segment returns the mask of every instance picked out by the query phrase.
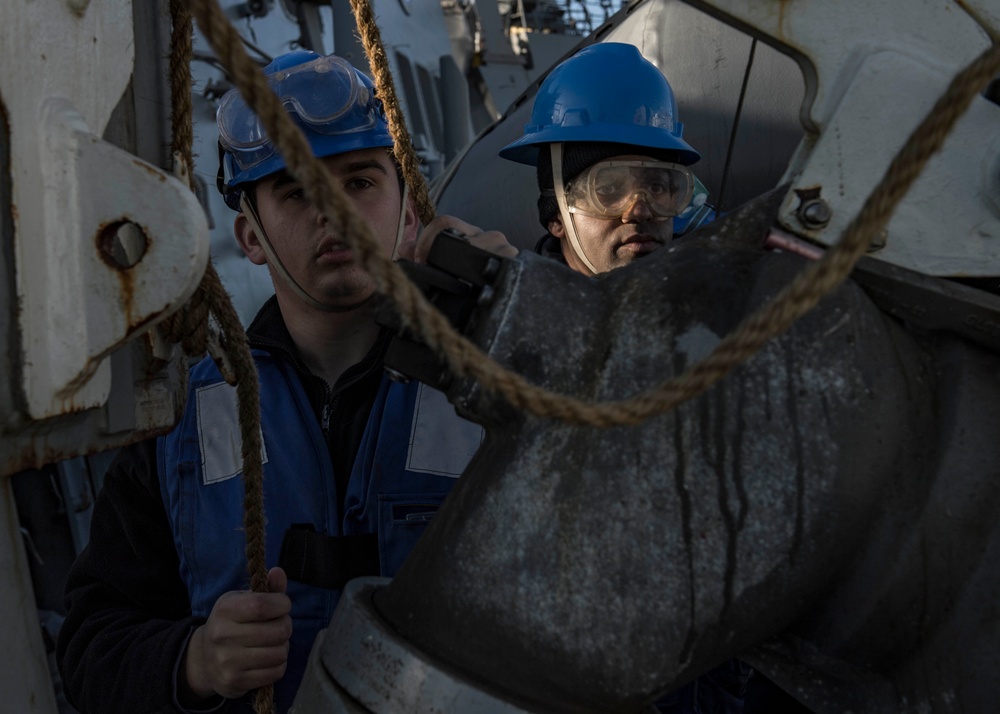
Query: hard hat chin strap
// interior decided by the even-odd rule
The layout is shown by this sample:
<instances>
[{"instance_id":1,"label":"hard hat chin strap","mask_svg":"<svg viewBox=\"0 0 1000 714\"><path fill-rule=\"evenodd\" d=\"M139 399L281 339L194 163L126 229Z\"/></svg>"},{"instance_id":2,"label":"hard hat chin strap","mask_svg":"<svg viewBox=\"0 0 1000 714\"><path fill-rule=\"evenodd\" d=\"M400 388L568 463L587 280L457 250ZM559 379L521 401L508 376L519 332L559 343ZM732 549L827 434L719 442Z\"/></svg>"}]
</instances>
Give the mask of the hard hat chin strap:
<instances>
[{"instance_id":1,"label":"hard hat chin strap","mask_svg":"<svg viewBox=\"0 0 1000 714\"><path fill-rule=\"evenodd\" d=\"M375 292L358 303L344 306L327 304L317 300L307 293L295 280L288 271L274 249L261 223L258 215L246 192L242 191L240 199L240 207L256 236L267 258L270 267L293 293L302 301L313 308L323 312L348 312L359 308L371 300Z\"/></svg>"},{"instance_id":2,"label":"hard hat chin strap","mask_svg":"<svg viewBox=\"0 0 1000 714\"><path fill-rule=\"evenodd\" d=\"M575 226L573 215L569 212L565 194L565 187L563 181L563 146L562 142L549 143L553 175L553 186L562 221L564 231L576 255L595 276L600 272L594 265L587 256L579 239Z\"/></svg>"},{"instance_id":3,"label":"hard hat chin strap","mask_svg":"<svg viewBox=\"0 0 1000 714\"><path fill-rule=\"evenodd\" d=\"M397 226L397 230L391 258L394 262L397 259L399 246L402 240L405 229L405 223L407 204L409 193L409 189L408 184L404 181L400 181L401 185L401 204L400 213Z\"/></svg>"}]
</instances>

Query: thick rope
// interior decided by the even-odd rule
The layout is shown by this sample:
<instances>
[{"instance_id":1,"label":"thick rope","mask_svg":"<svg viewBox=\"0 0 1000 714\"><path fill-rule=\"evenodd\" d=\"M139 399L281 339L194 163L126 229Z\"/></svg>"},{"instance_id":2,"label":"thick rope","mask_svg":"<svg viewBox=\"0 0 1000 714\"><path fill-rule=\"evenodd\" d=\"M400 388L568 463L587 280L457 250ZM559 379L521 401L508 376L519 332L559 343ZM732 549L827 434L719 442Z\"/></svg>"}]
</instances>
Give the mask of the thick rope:
<instances>
[{"instance_id":1,"label":"thick rope","mask_svg":"<svg viewBox=\"0 0 1000 714\"><path fill-rule=\"evenodd\" d=\"M171 144L175 165L175 174L191 188L192 148L193 143L192 108L190 64L192 53L193 31L191 18L182 0L170 0L171 27L169 73L171 105ZM200 291L196 291L187 304L162 322L160 328L166 338L173 343L180 343L185 354L194 356L205 351L208 337L208 303L201 296Z\"/></svg>"},{"instance_id":2,"label":"thick rope","mask_svg":"<svg viewBox=\"0 0 1000 714\"><path fill-rule=\"evenodd\" d=\"M238 406L238 420L241 432L244 493L244 514L243 525L246 536L246 553L251 591L268 592L263 493L263 469L261 453L259 386L257 371L239 317L210 260L200 286L183 309L164 322L163 329L167 338L180 343L185 353L192 356L204 354L209 342L209 313L214 315L221 329L223 344L236 383ZM170 64L172 143L175 159L182 164L181 173L188 175L193 164L192 155L193 133L190 66L192 54L192 26L191 17L183 0L170 0L172 25ZM254 708L257 714L274 714L273 684L256 690Z\"/></svg>"},{"instance_id":3,"label":"thick rope","mask_svg":"<svg viewBox=\"0 0 1000 714\"><path fill-rule=\"evenodd\" d=\"M365 51L373 74L376 93L385 108L389 130L394 142L394 155L403 172L403 176L415 201L420 221L426 226L435 216L435 211L424 176L419 169L419 163L399 103L380 31L374 17L369 0L350 0Z\"/></svg>"},{"instance_id":4,"label":"thick rope","mask_svg":"<svg viewBox=\"0 0 1000 714\"><path fill-rule=\"evenodd\" d=\"M539 416L555 418L571 423L598 426L639 423L705 391L772 338L781 333L846 278L933 153L939 150L950 129L982 88L1000 69L1000 46L993 46L955 77L944 96L914 132L890 166L880 184L845 231L841 241L814 264L809 265L776 299L748 318L703 361L645 393L628 399L595 404L549 392L504 369L455 330L391 261L381 255L367 225L359 219L341 191L333 185L321 163L313 157L304 138L267 86L264 77L243 51L236 33L214 0L189 0L199 27L280 150L289 170L301 180L309 197L353 249L360 265L372 276L378 290L394 302L405 325L446 358L457 375L474 377L487 389L501 393L512 405Z\"/></svg>"},{"instance_id":5,"label":"thick rope","mask_svg":"<svg viewBox=\"0 0 1000 714\"><path fill-rule=\"evenodd\" d=\"M483 386L501 392L515 407L576 423L602 426L638 423L702 392L786 328L844 280L910 186L979 91L1000 69L1000 48L994 46L959 75L893 161L881 183L846 230L841 241L818 262L807 267L774 301L747 319L702 362L653 391L628 400L592 404L550 393L503 369L455 331L394 264L382 257L368 228L308 148L304 138L284 113L263 77L243 51L237 35L213 0L190 0L202 31L279 147L290 170L298 176L321 211L334 222L380 290L397 304L405 322L449 360L455 372L477 378ZM207 341L207 310L219 320L236 378L243 449L244 501L247 557L253 591L268 591L264 547L264 513L257 372L237 315L211 263L183 321L198 324L178 337L188 354L201 354ZM379 90L386 105L399 163L416 196L421 219L428 223L434 212L396 101L381 40L367 3L352 0ZM178 0L171 0L175 34L171 63L175 153L190 168L190 20ZM254 707L259 714L273 713L273 690L269 687L258 690Z\"/></svg>"},{"instance_id":6,"label":"thick rope","mask_svg":"<svg viewBox=\"0 0 1000 714\"><path fill-rule=\"evenodd\" d=\"M169 65L169 72L171 103L171 145L173 152L179 155L188 168L193 167L192 152L193 139L192 110L192 94L190 65L193 49L193 30L191 17L183 0L170 0L170 11L172 26Z\"/></svg>"}]
</instances>

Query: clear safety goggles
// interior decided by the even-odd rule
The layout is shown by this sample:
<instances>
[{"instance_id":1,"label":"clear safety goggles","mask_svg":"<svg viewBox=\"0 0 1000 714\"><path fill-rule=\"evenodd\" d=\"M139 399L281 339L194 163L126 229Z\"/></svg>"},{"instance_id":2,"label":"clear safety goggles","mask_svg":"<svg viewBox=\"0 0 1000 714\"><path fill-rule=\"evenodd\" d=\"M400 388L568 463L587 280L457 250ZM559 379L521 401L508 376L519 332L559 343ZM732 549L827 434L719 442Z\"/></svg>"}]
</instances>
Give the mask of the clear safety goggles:
<instances>
[{"instance_id":1,"label":"clear safety goggles","mask_svg":"<svg viewBox=\"0 0 1000 714\"><path fill-rule=\"evenodd\" d=\"M640 199L644 200L656 218L666 219L678 215L690 202L693 190L693 178L691 172L684 165L652 160L609 160L596 163L574 179L567 187L565 194L568 210L572 213L578 213L606 218L619 218L628 212Z\"/></svg>"},{"instance_id":2,"label":"clear safety goggles","mask_svg":"<svg viewBox=\"0 0 1000 714\"><path fill-rule=\"evenodd\" d=\"M268 83L289 113L293 113L311 130L319 134L334 135L365 131L375 126L381 107L371 91L360 81L353 66L342 58L330 55L268 75ZM234 157L241 170L249 169L270 157L276 150L262 123L237 90L233 88L222 98L217 114L217 121L221 145Z\"/></svg>"}]
</instances>

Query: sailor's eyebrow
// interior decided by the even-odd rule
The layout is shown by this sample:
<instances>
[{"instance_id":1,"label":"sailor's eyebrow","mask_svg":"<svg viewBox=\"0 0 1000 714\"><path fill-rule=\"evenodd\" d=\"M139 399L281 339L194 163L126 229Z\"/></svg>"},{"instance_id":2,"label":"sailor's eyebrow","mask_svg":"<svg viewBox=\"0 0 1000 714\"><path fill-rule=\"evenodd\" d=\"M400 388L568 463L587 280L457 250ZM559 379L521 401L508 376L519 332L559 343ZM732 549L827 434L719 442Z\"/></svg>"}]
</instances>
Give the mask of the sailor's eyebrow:
<instances>
[{"instance_id":1,"label":"sailor's eyebrow","mask_svg":"<svg viewBox=\"0 0 1000 714\"><path fill-rule=\"evenodd\" d=\"M388 174L388 171L382 162L375 159L368 159L351 162L337 169L337 173L352 173L368 169L375 169L380 171L384 174Z\"/></svg>"},{"instance_id":2,"label":"sailor's eyebrow","mask_svg":"<svg viewBox=\"0 0 1000 714\"><path fill-rule=\"evenodd\" d=\"M285 170L282 170L275 175L271 184L270 189L272 193L289 184L293 183L297 183L297 179Z\"/></svg>"}]
</instances>

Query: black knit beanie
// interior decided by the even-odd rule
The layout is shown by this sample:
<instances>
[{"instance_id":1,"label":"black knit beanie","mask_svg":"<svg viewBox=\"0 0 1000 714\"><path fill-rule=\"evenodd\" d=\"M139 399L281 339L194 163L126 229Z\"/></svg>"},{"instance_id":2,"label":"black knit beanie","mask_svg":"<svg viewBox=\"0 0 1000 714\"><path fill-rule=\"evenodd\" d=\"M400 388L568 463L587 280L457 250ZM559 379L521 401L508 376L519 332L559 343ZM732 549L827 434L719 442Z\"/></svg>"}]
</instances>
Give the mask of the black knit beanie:
<instances>
[{"instance_id":1,"label":"black knit beanie","mask_svg":"<svg viewBox=\"0 0 1000 714\"><path fill-rule=\"evenodd\" d=\"M640 155L663 161L677 161L676 152L665 149L657 149L610 142L568 142L563 144L563 181L565 186L591 165L614 156L629 155ZM536 173L540 195L537 202L540 223L547 231L549 222L559 217L558 203L553 193L554 183L550 150L548 144L540 145L536 169Z\"/></svg>"}]
</instances>

